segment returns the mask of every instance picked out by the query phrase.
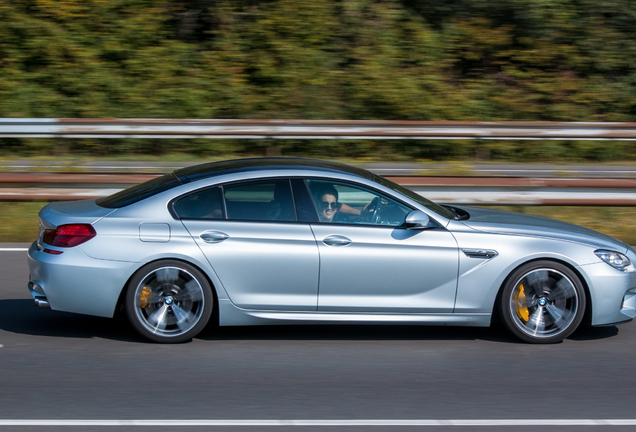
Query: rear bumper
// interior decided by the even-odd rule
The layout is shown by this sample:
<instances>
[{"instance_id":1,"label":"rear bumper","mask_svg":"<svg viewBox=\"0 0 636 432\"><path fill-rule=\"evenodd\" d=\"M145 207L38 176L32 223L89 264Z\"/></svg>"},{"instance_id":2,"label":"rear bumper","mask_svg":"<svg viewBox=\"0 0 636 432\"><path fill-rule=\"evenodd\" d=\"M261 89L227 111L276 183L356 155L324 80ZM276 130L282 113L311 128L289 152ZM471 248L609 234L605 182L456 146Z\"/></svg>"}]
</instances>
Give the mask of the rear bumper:
<instances>
[{"instance_id":1,"label":"rear bumper","mask_svg":"<svg viewBox=\"0 0 636 432\"><path fill-rule=\"evenodd\" d=\"M54 310L106 317L112 317L121 292L130 276L138 267L137 263L120 261L100 260L89 257L78 248L50 248L64 252L58 255L42 252L35 241L30 247L28 253L28 262L30 273L29 289L37 305L41 307L49 307Z\"/></svg>"},{"instance_id":2,"label":"rear bumper","mask_svg":"<svg viewBox=\"0 0 636 432\"><path fill-rule=\"evenodd\" d=\"M50 305L42 288L36 283L29 281L28 284L28 288L35 302L35 306L43 308L50 308Z\"/></svg>"}]
</instances>

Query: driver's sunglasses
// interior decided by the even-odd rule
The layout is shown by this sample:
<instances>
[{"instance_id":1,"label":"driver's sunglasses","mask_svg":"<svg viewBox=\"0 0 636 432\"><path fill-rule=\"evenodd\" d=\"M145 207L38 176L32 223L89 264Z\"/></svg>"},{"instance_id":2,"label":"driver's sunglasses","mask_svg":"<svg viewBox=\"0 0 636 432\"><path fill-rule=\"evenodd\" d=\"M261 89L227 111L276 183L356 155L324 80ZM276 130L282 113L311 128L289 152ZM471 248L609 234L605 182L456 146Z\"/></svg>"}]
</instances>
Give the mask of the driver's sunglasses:
<instances>
[{"instance_id":1,"label":"driver's sunglasses","mask_svg":"<svg viewBox=\"0 0 636 432\"><path fill-rule=\"evenodd\" d=\"M338 208L338 204L337 202L333 202L321 201L320 204L321 208L324 209L330 208L332 209L336 209Z\"/></svg>"}]
</instances>

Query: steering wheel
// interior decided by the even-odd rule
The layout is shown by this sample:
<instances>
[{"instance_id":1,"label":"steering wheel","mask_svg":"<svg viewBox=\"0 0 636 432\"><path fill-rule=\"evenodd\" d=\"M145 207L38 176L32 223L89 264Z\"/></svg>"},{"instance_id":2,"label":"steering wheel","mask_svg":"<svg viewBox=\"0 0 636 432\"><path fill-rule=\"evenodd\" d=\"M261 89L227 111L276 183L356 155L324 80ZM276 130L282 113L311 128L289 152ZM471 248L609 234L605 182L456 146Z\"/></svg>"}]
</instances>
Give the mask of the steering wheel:
<instances>
[{"instance_id":1,"label":"steering wheel","mask_svg":"<svg viewBox=\"0 0 636 432\"><path fill-rule=\"evenodd\" d=\"M366 212L365 218L365 222L375 224L379 223L379 213L380 201L379 197L375 197L370 203L364 211Z\"/></svg>"}]
</instances>

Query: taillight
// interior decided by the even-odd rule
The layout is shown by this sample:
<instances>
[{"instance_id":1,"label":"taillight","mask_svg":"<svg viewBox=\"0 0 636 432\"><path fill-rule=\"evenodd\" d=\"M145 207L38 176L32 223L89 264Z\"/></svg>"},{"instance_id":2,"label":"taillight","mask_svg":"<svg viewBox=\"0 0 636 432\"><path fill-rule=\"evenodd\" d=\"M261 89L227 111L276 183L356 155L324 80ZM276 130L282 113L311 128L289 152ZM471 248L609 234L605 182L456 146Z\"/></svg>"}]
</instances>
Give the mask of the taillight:
<instances>
[{"instance_id":1,"label":"taillight","mask_svg":"<svg viewBox=\"0 0 636 432\"><path fill-rule=\"evenodd\" d=\"M73 247L81 244L91 239L96 236L96 232L90 224L70 224L58 226L56 229L48 229L44 231L42 239L45 244L58 247Z\"/></svg>"}]
</instances>

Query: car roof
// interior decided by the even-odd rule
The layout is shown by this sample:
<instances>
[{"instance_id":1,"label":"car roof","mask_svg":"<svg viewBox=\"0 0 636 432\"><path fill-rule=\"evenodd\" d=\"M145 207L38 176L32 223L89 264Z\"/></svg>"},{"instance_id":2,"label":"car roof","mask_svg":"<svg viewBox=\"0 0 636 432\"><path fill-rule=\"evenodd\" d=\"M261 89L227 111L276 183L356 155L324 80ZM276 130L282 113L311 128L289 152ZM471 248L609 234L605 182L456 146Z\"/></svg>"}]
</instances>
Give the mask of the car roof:
<instances>
[{"instance_id":1,"label":"car roof","mask_svg":"<svg viewBox=\"0 0 636 432\"><path fill-rule=\"evenodd\" d=\"M366 170L341 163L299 158L251 158L208 163L197 165L176 170L172 173L183 183L187 183L225 174L256 171L267 170L316 170L321 171L351 174L370 180L374 180L374 175L370 172Z\"/></svg>"}]
</instances>

